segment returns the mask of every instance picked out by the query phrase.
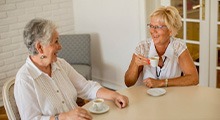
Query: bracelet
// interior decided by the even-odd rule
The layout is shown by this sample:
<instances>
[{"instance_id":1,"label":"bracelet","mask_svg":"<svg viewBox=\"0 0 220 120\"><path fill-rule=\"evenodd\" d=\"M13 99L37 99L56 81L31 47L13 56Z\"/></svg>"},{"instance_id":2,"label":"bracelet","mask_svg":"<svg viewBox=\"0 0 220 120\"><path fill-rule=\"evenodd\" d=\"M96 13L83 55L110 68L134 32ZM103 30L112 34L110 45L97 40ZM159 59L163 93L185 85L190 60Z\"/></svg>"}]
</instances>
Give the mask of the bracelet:
<instances>
[{"instance_id":1,"label":"bracelet","mask_svg":"<svg viewBox=\"0 0 220 120\"><path fill-rule=\"evenodd\" d=\"M55 114L55 120L59 120L59 114Z\"/></svg>"},{"instance_id":2,"label":"bracelet","mask_svg":"<svg viewBox=\"0 0 220 120\"><path fill-rule=\"evenodd\" d=\"M168 87L168 79L165 79L165 87Z\"/></svg>"}]
</instances>

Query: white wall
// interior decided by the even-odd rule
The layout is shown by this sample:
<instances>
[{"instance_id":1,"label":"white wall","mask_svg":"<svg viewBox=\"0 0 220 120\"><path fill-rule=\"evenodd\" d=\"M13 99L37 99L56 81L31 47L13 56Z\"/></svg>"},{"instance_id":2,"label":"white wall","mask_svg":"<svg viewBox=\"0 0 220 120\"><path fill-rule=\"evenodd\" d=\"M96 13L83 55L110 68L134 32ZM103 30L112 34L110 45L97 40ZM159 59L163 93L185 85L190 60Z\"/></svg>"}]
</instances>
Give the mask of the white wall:
<instances>
[{"instance_id":1,"label":"white wall","mask_svg":"<svg viewBox=\"0 0 220 120\"><path fill-rule=\"evenodd\" d=\"M0 0L0 94L2 95L1 93L3 85L9 78L14 77L18 70L25 61L27 56L27 52L26 48L23 43L22 31L26 23L31 19L36 17L40 17L52 20L59 26L58 30L61 34L64 33L74 33L73 13L73 9L72 0ZM0 96L0 106L3 106L2 97Z\"/></svg>"},{"instance_id":2,"label":"white wall","mask_svg":"<svg viewBox=\"0 0 220 120\"><path fill-rule=\"evenodd\" d=\"M127 69L131 59L131 57L137 44L141 39L145 39L145 33L140 25L145 23L143 19L139 19L144 17L143 12L139 12L144 9L145 4L139 4L144 3L143 0L73 0L74 7L74 14L75 32L80 33L92 33L92 61L93 73L92 75L94 80L99 80L105 86L115 89L119 89L125 87L124 82L124 75Z\"/></svg>"}]
</instances>

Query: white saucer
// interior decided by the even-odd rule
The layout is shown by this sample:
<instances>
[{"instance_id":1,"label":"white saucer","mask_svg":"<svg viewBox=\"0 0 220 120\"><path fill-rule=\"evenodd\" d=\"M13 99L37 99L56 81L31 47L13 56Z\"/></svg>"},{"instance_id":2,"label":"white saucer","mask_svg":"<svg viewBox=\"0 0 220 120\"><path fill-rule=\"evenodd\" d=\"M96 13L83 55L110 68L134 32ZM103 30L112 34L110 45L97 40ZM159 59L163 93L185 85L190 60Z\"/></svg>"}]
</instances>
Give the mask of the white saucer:
<instances>
[{"instance_id":1,"label":"white saucer","mask_svg":"<svg viewBox=\"0 0 220 120\"><path fill-rule=\"evenodd\" d=\"M166 92L166 90L162 88L150 88L152 89L148 89L147 92L149 95L154 96L160 96L165 94Z\"/></svg>"},{"instance_id":2,"label":"white saucer","mask_svg":"<svg viewBox=\"0 0 220 120\"><path fill-rule=\"evenodd\" d=\"M95 109L91 106L89 109L90 112L92 113L99 114L104 113L108 111L109 111L109 106L105 104L104 103L104 108L100 111L93 110Z\"/></svg>"}]
</instances>

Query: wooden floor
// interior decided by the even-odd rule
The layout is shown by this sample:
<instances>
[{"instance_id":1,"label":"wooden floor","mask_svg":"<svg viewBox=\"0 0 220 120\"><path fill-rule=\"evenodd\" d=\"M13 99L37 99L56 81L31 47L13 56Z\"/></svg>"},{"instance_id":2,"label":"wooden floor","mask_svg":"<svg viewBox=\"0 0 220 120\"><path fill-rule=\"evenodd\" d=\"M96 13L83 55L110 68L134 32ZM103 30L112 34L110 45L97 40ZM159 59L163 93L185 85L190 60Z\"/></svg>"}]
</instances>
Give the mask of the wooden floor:
<instances>
[{"instance_id":1,"label":"wooden floor","mask_svg":"<svg viewBox=\"0 0 220 120\"><path fill-rule=\"evenodd\" d=\"M4 107L0 107L0 120L8 120Z\"/></svg>"}]
</instances>

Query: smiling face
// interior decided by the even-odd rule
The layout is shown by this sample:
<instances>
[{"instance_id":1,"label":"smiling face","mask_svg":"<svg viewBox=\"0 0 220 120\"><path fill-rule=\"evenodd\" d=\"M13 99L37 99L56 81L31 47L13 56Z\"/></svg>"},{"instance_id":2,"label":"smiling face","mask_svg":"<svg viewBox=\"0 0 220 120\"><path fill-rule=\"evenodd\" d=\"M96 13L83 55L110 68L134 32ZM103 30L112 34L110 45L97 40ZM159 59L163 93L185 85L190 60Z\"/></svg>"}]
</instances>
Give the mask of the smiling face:
<instances>
[{"instance_id":1,"label":"smiling face","mask_svg":"<svg viewBox=\"0 0 220 120\"><path fill-rule=\"evenodd\" d=\"M61 44L59 42L59 35L57 31L55 30L52 34L51 38L51 42L47 45L43 46L43 53L46 57L48 63L50 64L57 61L57 55L58 51L62 49Z\"/></svg>"},{"instance_id":2,"label":"smiling face","mask_svg":"<svg viewBox=\"0 0 220 120\"><path fill-rule=\"evenodd\" d=\"M165 23L161 22L157 17L152 17L150 23L151 26L153 26L155 27L151 27L149 28L151 36L155 45L155 46L160 45L165 45L169 43L169 40L171 35L171 31L166 27L157 27L160 26L166 26Z\"/></svg>"}]
</instances>

